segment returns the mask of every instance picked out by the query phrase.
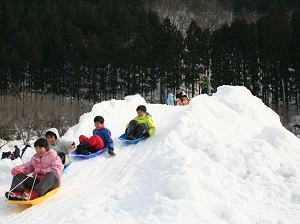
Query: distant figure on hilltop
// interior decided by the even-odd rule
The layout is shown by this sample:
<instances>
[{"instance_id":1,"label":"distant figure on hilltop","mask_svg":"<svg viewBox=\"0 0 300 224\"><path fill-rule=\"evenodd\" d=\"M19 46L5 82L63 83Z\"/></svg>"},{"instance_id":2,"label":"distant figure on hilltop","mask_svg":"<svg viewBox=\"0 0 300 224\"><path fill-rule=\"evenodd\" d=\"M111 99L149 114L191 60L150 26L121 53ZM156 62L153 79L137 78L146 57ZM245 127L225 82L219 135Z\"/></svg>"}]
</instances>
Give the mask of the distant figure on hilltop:
<instances>
[{"instance_id":1,"label":"distant figure on hilltop","mask_svg":"<svg viewBox=\"0 0 300 224\"><path fill-rule=\"evenodd\" d=\"M189 104L190 100L187 95L183 95L182 100L182 105L184 106Z\"/></svg>"},{"instance_id":2,"label":"distant figure on hilltop","mask_svg":"<svg viewBox=\"0 0 300 224\"><path fill-rule=\"evenodd\" d=\"M177 105L180 106L184 106L189 104L190 100L188 96L187 95L183 95L180 101L179 99Z\"/></svg>"},{"instance_id":3,"label":"distant figure on hilltop","mask_svg":"<svg viewBox=\"0 0 300 224\"><path fill-rule=\"evenodd\" d=\"M174 98L173 93L168 93L167 102L166 101L167 105L173 105L174 107Z\"/></svg>"},{"instance_id":4,"label":"distant figure on hilltop","mask_svg":"<svg viewBox=\"0 0 300 224\"><path fill-rule=\"evenodd\" d=\"M211 91L211 86L210 77L208 77L204 71L205 70L201 70L199 73L199 78L198 83L200 84L201 90L201 94L204 94L211 95L210 89Z\"/></svg>"},{"instance_id":5,"label":"distant figure on hilltop","mask_svg":"<svg viewBox=\"0 0 300 224\"><path fill-rule=\"evenodd\" d=\"M183 95L187 95L186 96L188 95L179 87L177 87L176 90L176 95L175 97L176 105L182 105L182 99Z\"/></svg>"}]
</instances>

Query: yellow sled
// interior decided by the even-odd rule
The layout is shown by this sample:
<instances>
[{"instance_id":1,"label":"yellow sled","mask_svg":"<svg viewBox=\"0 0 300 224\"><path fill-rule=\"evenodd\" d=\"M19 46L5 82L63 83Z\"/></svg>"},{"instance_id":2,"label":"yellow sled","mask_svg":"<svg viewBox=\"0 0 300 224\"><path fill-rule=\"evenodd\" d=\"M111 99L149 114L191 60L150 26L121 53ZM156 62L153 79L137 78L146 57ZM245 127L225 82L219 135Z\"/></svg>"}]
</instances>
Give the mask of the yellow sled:
<instances>
[{"instance_id":1,"label":"yellow sled","mask_svg":"<svg viewBox=\"0 0 300 224\"><path fill-rule=\"evenodd\" d=\"M12 204L29 205L35 205L40 203L41 202L45 200L56 193L60 188L59 186L58 188L54 188L56 189L50 191L44 195L35 199L31 200L6 200L6 202Z\"/></svg>"}]
</instances>

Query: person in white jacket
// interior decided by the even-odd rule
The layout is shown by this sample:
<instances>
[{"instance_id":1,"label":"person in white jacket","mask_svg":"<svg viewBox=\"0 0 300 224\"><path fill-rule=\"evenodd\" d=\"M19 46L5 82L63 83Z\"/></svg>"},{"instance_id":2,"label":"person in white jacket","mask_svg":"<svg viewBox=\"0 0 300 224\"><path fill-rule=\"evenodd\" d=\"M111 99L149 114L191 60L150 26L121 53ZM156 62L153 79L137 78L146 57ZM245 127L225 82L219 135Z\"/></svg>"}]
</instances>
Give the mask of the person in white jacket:
<instances>
[{"instance_id":1,"label":"person in white jacket","mask_svg":"<svg viewBox=\"0 0 300 224\"><path fill-rule=\"evenodd\" d=\"M75 143L61 139L57 129L55 128L51 128L47 130L46 131L45 136L49 145L49 148L51 148L55 150L60 157L64 166L66 166L70 164L70 151L74 149L75 147Z\"/></svg>"}]
</instances>

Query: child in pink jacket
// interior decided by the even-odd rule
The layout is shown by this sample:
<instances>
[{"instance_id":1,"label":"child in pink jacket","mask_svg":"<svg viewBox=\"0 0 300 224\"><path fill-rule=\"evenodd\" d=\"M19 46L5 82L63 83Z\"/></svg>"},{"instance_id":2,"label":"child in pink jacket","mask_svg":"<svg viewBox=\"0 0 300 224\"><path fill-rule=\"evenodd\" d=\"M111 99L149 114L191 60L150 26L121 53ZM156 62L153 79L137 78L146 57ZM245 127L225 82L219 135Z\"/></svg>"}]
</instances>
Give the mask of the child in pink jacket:
<instances>
[{"instance_id":1,"label":"child in pink jacket","mask_svg":"<svg viewBox=\"0 0 300 224\"><path fill-rule=\"evenodd\" d=\"M49 146L47 140L43 138L39 138L34 144L36 154L32 157L30 161L21 165L14 167L11 171L13 178L11 187L9 192L6 192L5 195L8 199L13 200L32 200L47 193L47 192L56 188L60 185L61 181L61 176L63 169L63 165L60 158L57 153L57 152L52 149L49 149ZM33 190L30 192L24 192L25 189ZM33 177L27 176L27 174L30 174L33 173Z\"/></svg>"}]
</instances>

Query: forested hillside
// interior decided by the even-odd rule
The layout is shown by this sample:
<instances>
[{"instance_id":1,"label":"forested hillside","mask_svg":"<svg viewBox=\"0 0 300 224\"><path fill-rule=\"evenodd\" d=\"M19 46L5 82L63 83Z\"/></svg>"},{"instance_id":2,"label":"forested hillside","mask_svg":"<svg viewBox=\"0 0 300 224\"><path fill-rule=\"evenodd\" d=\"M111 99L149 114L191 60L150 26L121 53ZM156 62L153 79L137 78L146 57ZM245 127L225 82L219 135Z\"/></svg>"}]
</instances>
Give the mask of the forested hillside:
<instances>
[{"instance_id":1,"label":"forested hillside","mask_svg":"<svg viewBox=\"0 0 300 224\"><path fill-rule=\"evenodd\" d=\"M230 24L237 18L243 19L249 22L255 22L262 16L270 11L275 6L281 6L285 7L291 11L300 6L300 1L296 0L141 0L145 2L147 7L156 10L161 18L169 17L173 23L183 31L187 29L189 23L194 20L203 28L207 28L211 30L219 29L223 24Z\"/></svg>"},{"instance_id":2,"label":"forested hillside","mask_svg":"<svg viewBox=\"0 0 300 224\"><path fill-rule=\"evenodd\" d=\"M150 102L165 102L167 91L173 91L178 86L182 86L191 97L199 93L199 87L197 83L199 68L204 69L211 75L213 88L222 85L244 85L255 95L261 98L264 103L286 118L290 103L298 103L300 83L300 10L291 10L281 6L273 7L254 23L234 19L231 24L226 24L215 30L205 29L192 19L184 32L169 18L161 18L156 11L151 10L140 1L112 0L14 0L8 1L0 0L0 93L4 102L8 102L6 96L14 95L20 101L30 98L33 103L37 93L41 96L48 94L75 99L84 99L94 101L100 101L114 98L119 99L129 94L139 93ZM22 117L26 119L24 108L16 108L15 111L23 111ZM15 116L4 122L14 122L20 115Z\"/></svg>"}]
</instances>

